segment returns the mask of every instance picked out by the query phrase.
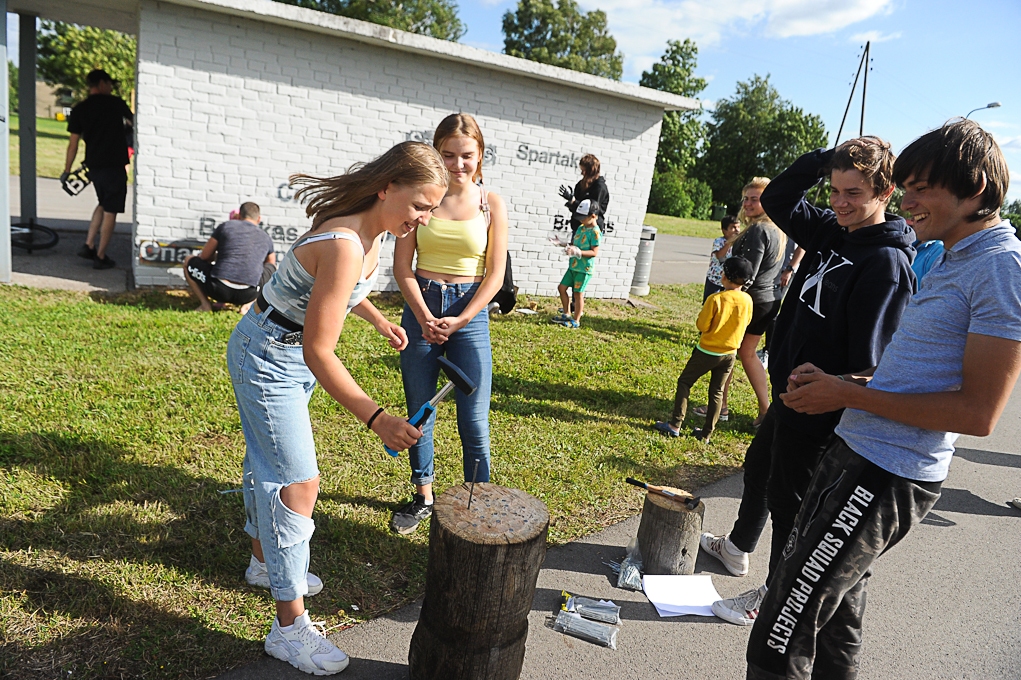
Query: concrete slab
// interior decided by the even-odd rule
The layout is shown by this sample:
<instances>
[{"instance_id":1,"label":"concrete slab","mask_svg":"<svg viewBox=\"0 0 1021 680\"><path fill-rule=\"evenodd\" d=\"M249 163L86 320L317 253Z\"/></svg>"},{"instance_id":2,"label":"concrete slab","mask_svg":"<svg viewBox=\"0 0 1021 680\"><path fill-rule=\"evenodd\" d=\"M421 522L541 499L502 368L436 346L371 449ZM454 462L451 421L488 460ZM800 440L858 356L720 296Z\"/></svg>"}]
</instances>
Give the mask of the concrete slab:
<instances>
[{"instance_id":1,"label":"concrete slab","mask_svg":"<svg viewBox=\"0 0 1021 680\"><path fill-rule=\"evenodd\" d=\"M84 242L84 235L88 226L88 222L73 222L74 231L59 231L60 241L51 249L34 251L30 254L17 248L12 248L12 283L36 288L74 290L89 292L96 291L111 293L125 292L130 287L132 247L130 234L115 233L106 253L117 263L115 268L104 270L94 270L91 262L76 256L77 251ZM44 220L48 225L53 222Z\"/></svg>"},{"instance_id":2,"label":"concrete slab","mask_svg":"<svg viewBox=\"0 0 1021 680\"><path fill-rule=\"evenodd\" d=\"M878 562L869 586L869 608L865 618L865 645L861 677L903 680L922 678L1017 679L1021 652L1021 562L1016 558L1021 514L1005 502L1021 493L1021 388L1015 392L992 438L963 437L942 497L924 523ZM690 617L660 618L642 594L616 589L605 560L619 560L639 524L637 516L577 542L550 550L538 581L521 679L552 680L603 678L695 678L728 680L745 676L744 652L749 630L712 618ZM407 676L407 651L420 609L419 603L330 637L353 658L343 676L349 680L404 680ZM604 649L560 634L548 628L561 589L590 596L612 599L623 607L617 650ZM699 491L706 503L705 530L723 533L731 527L742 490L740 476L733 476ZM742 579L728 575L720 564L700 554L696 572L709 573L722 596L729 597L760 584L765 576L767 553L762 549L753 556L750 574ZM221 676L221 680L308 677L269 657ZM759 544L769 549L769 528Z\"/></svg>"},{"instance_id":3,"label":"concrete slab","mask_svg":"<svg viewBox=\"0 0 1021 680\"><path fill-rule=\"evenodd\" d=\"M664 234L657 234L650 279L650 284L669 284L704 283L711 251L712 240L703 238L676 236Z\"/></svg>"}]
</instances>

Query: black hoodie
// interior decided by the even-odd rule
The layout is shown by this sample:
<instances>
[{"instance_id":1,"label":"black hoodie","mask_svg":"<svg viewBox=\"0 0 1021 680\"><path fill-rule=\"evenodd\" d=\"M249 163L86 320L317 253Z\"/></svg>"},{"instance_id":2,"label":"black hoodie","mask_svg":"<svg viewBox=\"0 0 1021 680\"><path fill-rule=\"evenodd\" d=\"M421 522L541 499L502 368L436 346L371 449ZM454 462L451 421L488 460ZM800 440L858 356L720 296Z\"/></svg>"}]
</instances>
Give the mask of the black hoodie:
<instances>
[{"instance_id":1,"label":"black hoodie","mask_svg":"<svg viewBox=\"0 0 1021 680\"><path fill-rule=\"evenodd\" d=\"M601 231L605 223L605 215L609 200L609 192L604 178L600 176L591 182L587 188L583 187L584 179L577 182L572 198L565 203L571 211L571 225L572 231L576 231L581 223L581 218L574 212L579 203L585 199L589 199L597 204L601 208L596 222Z\"/></svg>"},{"instance_id":2,"label":"black hoodie","mask_svg":"<svg viewBox=\"0 0 1021 680\"><path fill-rule=\"evenodd\" d=\"M776 417L784 424L797 427L807 435L824 437L836 427L842 411L810 416L797 413L785 406L778 395L786 391L788 374L797 366L808 361L829 374L845 374L876 366L899 323L903 312L917 285L910 266L914 258L915 233L902 218L888 213L884 223L849 232L838 224L834 211L818 209L804 199L826 171L834 152L819 150L803 155L792 166L770 182L761 195L761 205L775 224L807 251L778 314L769 352L769 371Z\"/></svg>"}]
</instances>

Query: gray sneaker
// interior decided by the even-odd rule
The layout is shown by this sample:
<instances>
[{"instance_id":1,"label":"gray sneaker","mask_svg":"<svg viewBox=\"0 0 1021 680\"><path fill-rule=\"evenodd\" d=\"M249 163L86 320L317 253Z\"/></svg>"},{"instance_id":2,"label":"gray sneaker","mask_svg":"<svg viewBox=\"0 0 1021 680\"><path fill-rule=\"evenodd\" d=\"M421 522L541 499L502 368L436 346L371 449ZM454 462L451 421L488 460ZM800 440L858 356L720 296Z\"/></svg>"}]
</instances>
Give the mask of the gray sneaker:
<instances>
[{"instance_id":1,"label":"gray sneaker","mask_svg":"<svg viewBox=\"0 0 1021 680\"><path fill-rule=\"evenodd\" d=\"M757 589L744 592L736 597L717 601L712 604L712 611L718 617L736 625L749 626L753 624L768 588L764 585Z\"/></svg>"},{"instance_id":2,"label":"gray sneaker","mask_svg":"<svg viewBox=\"0 0 1021 680\"><path fill-rule=\"evenodd\" d=\"M424 496L416 493L411 501L394 512L390 525L391 529L402 536L415 532L420 522L431 517L433 510L433 504L426 505Z\"/></svg>"},{"instance_id":3,"label":"gray sneaker","mask_svg":"<svg viewBox=\"0 0 1021 680\"><path fill-rule=\"evenodd\" d=\"M730 534L719 537L707 532L700 536L700 546L703 551L721 561L730 573L736 576L746 576L749 569L749 553L742 552L738 555L734 555L725 547Z\"/></svg>"}]
</instances>

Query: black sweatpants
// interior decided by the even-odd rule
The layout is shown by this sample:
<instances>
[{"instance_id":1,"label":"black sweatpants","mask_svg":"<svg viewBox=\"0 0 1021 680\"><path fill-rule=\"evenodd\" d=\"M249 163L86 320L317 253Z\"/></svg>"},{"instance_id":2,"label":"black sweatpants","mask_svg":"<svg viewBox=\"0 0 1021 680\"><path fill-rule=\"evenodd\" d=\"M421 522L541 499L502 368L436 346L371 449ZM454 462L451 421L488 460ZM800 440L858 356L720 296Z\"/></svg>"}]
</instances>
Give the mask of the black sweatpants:
<instances>
[{"instance_id":1,"label":"black sweatpants","mask_svg":"<svg viewBox=\"0 0 1021 680\"><path fill-rule=\"evenodd\" d=\"M768 585L795 521L807 489L818 466L834 437L831 429L821 434L808 434L804 430L785 423L782 418L777 418L775 423L767 488L767 505L772 521L772 539L767 580Z\"/></svg>"},{"instance_id":2,"label":"black sweatpants","mask_svg":"<svg viewBox=\"0 0 1021 680\"><path fill-rule=\"evenodd\" d=\"M840 438L835 438L812 478L794 528L787 541L752 629L747 650L747 680L854 680L859 668L867 582L875 559L900 541L929 511L940 496L941 482L916 482L889 473L855 453Z\"/></svg>"},{"instance_id":3,"label":"black sweatpants","mask_svg":"<svg viewBox=\"0 0 1021 680\"><path fill-rule=\"evenodd\" d=\"M743 464L743 476L744 486L737 518L729 535L730 540L738 549L749 553L754 551L769 515L767 504L767 487L771 464L771 453L776 419L774 406L770 406L746 452Z\"/></svg>"}]
</instances>

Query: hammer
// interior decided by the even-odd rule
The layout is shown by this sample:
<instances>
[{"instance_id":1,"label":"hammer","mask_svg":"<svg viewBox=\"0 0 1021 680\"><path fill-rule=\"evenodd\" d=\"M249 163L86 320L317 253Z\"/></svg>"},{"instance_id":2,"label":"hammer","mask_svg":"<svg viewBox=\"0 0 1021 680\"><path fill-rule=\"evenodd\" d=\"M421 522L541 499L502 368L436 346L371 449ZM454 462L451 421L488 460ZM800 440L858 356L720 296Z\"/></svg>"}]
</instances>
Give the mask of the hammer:
<instances>
[{"instance_id":1,"label":"hammer","mask_svg":"<svg viewBox=\"0 0 1021 680\"><path fill-rule=\"evenodd\" d=\"M690 510L696 509L701 499L699 497L685 496L672 492L661 486L653 485L628 477L625 481L629 484L645 489L649 492L663 496L682 503Z\"/></svg>"},{"instance_id":2,"label":"hammer","mask_svg":"<svg viewBox=\"0 0 1021 680\"><path fill-rule=\"evenodd\" d=\"M466 395L471 395L477 388L476 384L467 377L465 373L442 355L438 359L441 368L448 378L448 382L437 392L435 396L423 405L408 421L413 427L419 427L428 420L431 415L436 411L437 405L447 397L452 390L456 387ZM396 458L400 453L384 445L386 452Z\"/></svg>"}]
</instances>

